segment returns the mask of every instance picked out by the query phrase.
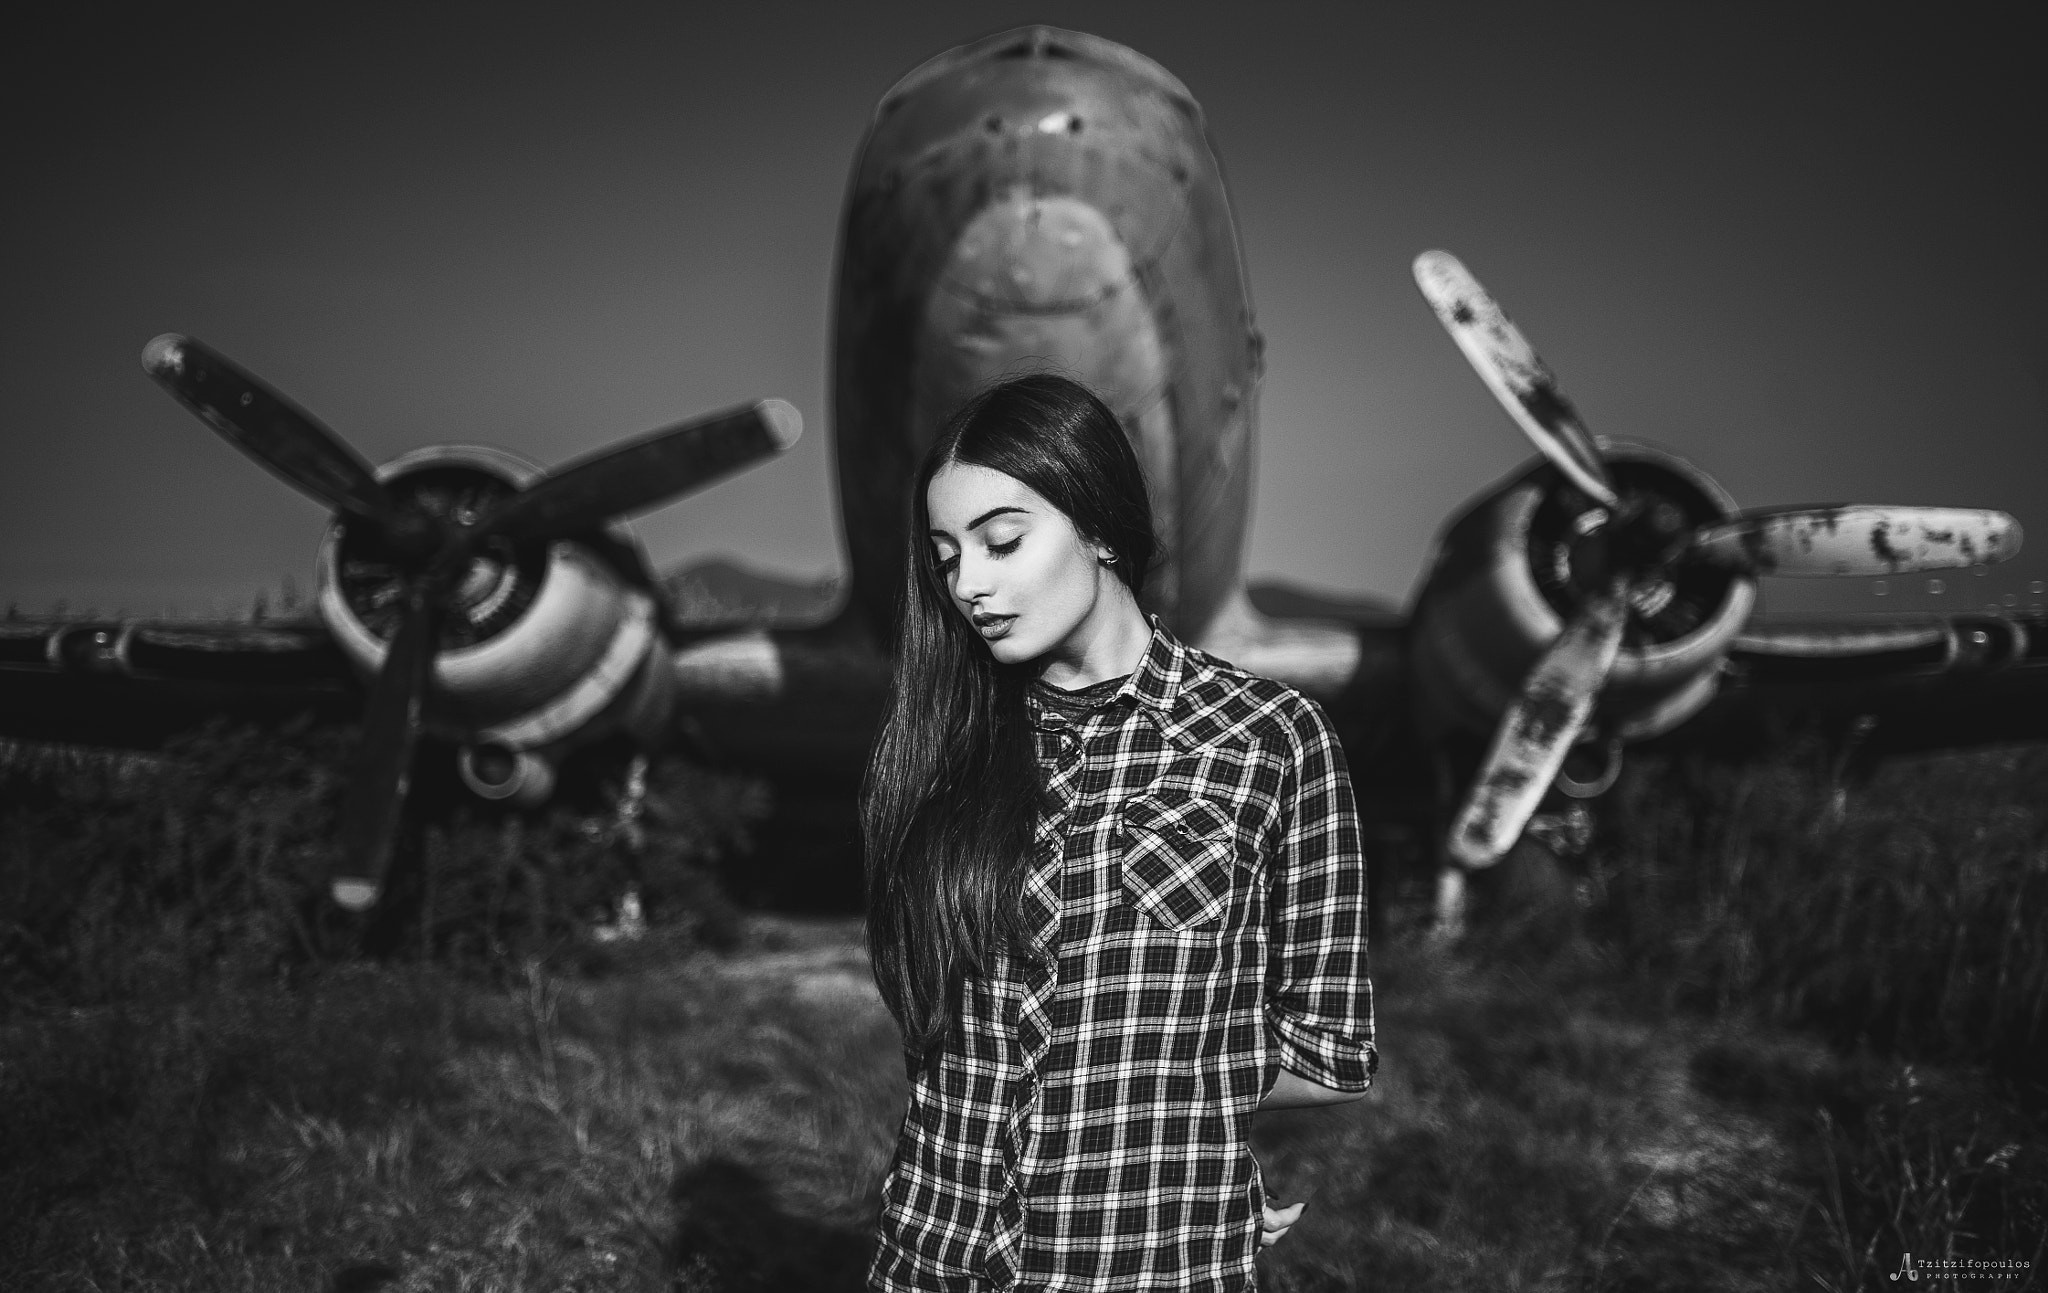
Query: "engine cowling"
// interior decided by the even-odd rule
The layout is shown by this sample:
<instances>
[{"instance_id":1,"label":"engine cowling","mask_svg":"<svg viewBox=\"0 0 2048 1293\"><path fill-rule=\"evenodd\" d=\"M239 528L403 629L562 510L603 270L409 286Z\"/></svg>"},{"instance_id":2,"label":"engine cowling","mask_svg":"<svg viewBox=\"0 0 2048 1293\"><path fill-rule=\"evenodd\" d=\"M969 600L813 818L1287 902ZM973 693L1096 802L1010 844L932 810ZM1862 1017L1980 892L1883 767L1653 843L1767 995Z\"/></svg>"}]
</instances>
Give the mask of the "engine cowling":
<instances>
[{"instance_id":1,"label":"engine cowling","mask_svg":"<svg viewBox=\"0 0 2048 1293\"><path fill-rule=\"evenodd\" d=\"M1605 519L1547 463L1538 463L1484 495L1448 524L1415 602L1410 645L1418 721L1433 734L1465 733L1482 737L1492 733L1531 669L1587 595L1587 574L1575 563L1583 542ZM1703 565L1686 565L1635 599L1616 662L1599 697L1586 738L1644 739L1675 727L1706 704L1717 688L1722 658L1754 609L1757 586L1748 577ZM1654 446L1605 440L1601 454L1619 490L1676 509L1683 528L1724 518L1734 513L1734 501L1716 482L1684 459Z\"/></svg>"},{"instance_id":2,"label":"engine cowling","mask_svg":"<svg viewBox=\"0 0 2048 1293\"><path fill-rule=\"evenodd\" d=\"M553 753L621 729L651 741L665 723L673 693L655 602L593 546L576 540L493 540L486 544L456 582L425 707L426 725L446 739L515 756L545 746ZM385 549L382 536L342 515L328 527L317 562L318 609L343 653L366 676L376 675L398 622L403 554ZM503 450L477 445L437 445L403 455L378 469L378 477L395 495L411 495L458 522L540 478L539 467ZM521 786L540 786L539 778L521 778Z\"/></svg>"}]
</instances>

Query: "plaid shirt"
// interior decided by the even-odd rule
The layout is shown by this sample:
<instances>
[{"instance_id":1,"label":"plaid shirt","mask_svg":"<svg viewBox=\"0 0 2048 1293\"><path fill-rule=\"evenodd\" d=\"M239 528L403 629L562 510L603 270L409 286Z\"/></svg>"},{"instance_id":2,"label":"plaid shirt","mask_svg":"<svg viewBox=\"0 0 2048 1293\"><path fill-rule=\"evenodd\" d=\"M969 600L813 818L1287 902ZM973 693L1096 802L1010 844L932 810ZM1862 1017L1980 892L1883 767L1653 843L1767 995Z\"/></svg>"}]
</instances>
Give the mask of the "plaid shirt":
<instances>
[{"instance_id":1,"label":"plaid shirt","mask_svg":"<svg viewBox=\"0 0 2048 1293\"><path fill-rule=\"evenodd\" d=\"M999 957L988 974L963 985L957 1026L932 1066L914 1066L905 1123L887 1176L872 1290L1251 1289L1264 1193L1247 1137L1254 1109L1282 1067L1334 1089L1362 1091L1377 1067L1366 953L1366 880L1353 795L1342 753L1320 708L1298 693L1184 646L1156 622L1144 660L1109 701L1074 720L1032 697L1038 756L1051 796L1023 897L1035 954Z\"/></svg>"}]
</instances>

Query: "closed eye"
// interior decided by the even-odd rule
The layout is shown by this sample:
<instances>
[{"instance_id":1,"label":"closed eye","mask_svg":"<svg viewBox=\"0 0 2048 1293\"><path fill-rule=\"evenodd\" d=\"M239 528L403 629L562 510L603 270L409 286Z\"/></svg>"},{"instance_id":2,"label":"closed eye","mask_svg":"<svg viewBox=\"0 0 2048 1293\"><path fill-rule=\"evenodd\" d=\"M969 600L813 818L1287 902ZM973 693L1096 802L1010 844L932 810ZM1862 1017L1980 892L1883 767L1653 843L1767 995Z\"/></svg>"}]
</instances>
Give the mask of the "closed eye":
<instances>
[{"instance_id":1,"label":"closed eye","mask_svg":"<svg viewBox=\"0 0 2048 1293\"><path fill-rule=\"evenodd\" d=\"M988 545L988 551L995 555L1002 556L1015 552L1021 543L1022 535L1004 543L992 543Z\"/></svg>"}]
</instances>

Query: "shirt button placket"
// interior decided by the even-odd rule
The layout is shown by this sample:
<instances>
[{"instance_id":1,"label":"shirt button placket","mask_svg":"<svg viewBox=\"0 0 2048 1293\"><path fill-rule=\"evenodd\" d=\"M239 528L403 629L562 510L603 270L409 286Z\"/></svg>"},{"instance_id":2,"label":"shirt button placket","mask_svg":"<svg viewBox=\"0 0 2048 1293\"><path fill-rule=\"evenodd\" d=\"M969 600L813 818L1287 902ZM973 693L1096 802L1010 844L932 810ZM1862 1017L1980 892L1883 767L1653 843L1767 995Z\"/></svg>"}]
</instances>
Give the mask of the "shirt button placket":
<instances>
[{"instance_id":1,"label":"shirt button placket","mask_svg":"<svg viewBox=\"0 0 2048 1293\"><path fill-rule=\"evenodd\" d=\"M987 1272L997 1287L1017 1293L1041 1288L1037 1284L1012 1283L1020 1273L1027 1206L1025 1189L1032 1176L1030 1125L1040 1100L1042 1084L1037 1065L1048 1039L1034 1032L1043 1021L1020 1021L1019 1033L1027 1051L1036 1052L1024 1065L1016 1105L1010 1110L1002 1142L1002 1186L995 1224L987 1251ZM1062 835L1068 800L1083 761L1085 745L1078 725L1066 715L1049 708L1038 715L1036 727L1051 740L1039 746L1050 789L1061 806L1053 815L1053 825ZM1048 999L1056 973L1053 965L1031 962L1021 976L1027 996Z\"/></svg>"}]
</instances>

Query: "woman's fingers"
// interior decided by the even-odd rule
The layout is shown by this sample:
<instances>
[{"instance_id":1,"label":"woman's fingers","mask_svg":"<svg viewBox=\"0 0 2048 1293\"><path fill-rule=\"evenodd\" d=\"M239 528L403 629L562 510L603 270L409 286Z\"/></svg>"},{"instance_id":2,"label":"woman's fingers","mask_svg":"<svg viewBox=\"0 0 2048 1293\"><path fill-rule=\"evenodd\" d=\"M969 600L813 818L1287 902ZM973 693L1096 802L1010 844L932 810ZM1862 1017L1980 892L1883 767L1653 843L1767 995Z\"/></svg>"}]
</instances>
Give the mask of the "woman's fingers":
<instances>
[{"instance_id":1,"label":"woman's fingers","mask_svg":"<svg viewBox=\"0 0 2048 1293\"><path fill-rule=\"evenodd\" d=\"M1277 1208L1268 1203L1262 1208L1260 1246L1269 1247L1281 1239L1302 1214L1306 1205L1305 1200L1289 1207Z\"/></svg>"}]
</instances>

